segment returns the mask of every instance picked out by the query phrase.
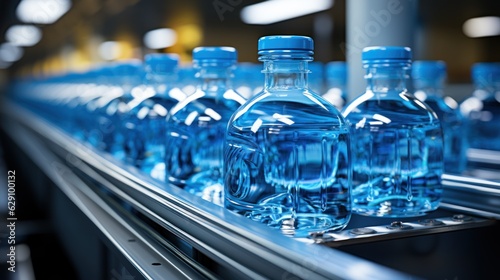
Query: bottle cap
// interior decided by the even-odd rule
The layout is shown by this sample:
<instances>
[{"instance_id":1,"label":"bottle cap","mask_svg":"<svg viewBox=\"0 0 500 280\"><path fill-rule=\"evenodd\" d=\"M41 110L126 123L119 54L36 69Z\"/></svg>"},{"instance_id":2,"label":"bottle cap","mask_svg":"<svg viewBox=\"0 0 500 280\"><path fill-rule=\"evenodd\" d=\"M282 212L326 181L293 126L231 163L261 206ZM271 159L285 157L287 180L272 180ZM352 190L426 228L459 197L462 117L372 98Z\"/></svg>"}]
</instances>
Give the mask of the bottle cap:
<instances>
[{"instance_id":1,"label":"bottle cap","mask_svg":"<svg viewBox=\"0 0 500 280\"><path fill-rule=\"evenodd\" d=\"M152 54L146 54L144 57L144 61L146 66L146 70L154 72L166 73L171 72L178 66L179 59L179 55L171 53L154 53Z\"/></svg>"},{"instance_id":2,"label":"bottle cap","mask_svg":"<svg viewBox=\"0 0 500 280\"><path fill-rule=\"evenodd\" d=\"M219 47L208 47L202 46L204 47L196 47L193 51L192 56L193 54L193 60L212 60L216 61L219 60L236 62L237 58L237 52L236 48L223 46Z\"/></svg>"},{"instance_id":3,"label":"bottle cap","mask_svg":"<svg viewBox=\"0 0 500 280\"><path fill-rule=\"evenodd\" d=\"M411 63L412 55L411 49L409 47L393 46L370 46L372 47L367 47L363 49L362 55L362 59L363 63L373 64L393 62Z\"/></svg>"},{"instance_id":4,"label":"bottle cap","mask_svg":"<svg viewBox=\"0 0 500 280\"><path fill-rule=\"evenodd\" d=\"M290 35L275 35L273 36L269 36L261 37L258 41L258 54L261 55L279 53L305 53L308 55L313 55L314 47L314 43L312 38L306 36Z\"/></svg>"},{"instance_id":5,"label":"bottle cap","mask_svg":"<svg viewBox=\"0 0 500 280\"><path fill-rule=\"evenodd\" d=\"M446 64L444 61L434 60L433 61L429 60L426 61L420 60L412 62L412 79L431 79L433 80L443 78L446 76Z\"/></svg>"}]
</instances>

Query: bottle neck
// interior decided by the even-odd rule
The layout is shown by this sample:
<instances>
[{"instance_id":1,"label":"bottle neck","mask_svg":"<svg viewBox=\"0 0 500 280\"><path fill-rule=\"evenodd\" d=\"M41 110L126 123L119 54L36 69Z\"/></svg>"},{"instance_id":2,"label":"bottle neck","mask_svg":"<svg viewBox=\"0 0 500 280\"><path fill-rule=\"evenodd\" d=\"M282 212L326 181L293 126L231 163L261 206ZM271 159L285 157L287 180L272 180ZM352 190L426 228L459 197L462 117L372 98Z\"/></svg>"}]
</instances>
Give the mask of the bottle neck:
<instances>
[{"instance_id":1,"label":"bottle neck","mask_svg":"<svg viewBox=\"0 0 500 280\"><path fill-rule=\"evenodd\" d=\"M407 90L407 81L409 77L408 72L408 67L404 66L400 64L393 65L389 64L390 65L369 65L366 69L366 73L365 78L367 82L367 89L375 93L375 94L380 93L385 94L394 93L398 93Z\"/></svg>"},{"instance_id":2,"label":"bottle neck","mask_svg":"<svg viewBox=\"0 0 500 280\"><path fill-rule=\"evenodd\" d=\"M232 86L231 82L233 75L232 67L202 67L197 71L196 77L201 81L198 85L197 88L204 91L208 95L216 95L219 93L223 94L227 90L231 88Z\"/></svg>"},{"instance_id":3,"label":"bottle neck","mask_svg":"<svg viewBox=\"0 0 500 280\"><path fill-rule=\"evenodd\" d=\"M308 60L264 60L264 66L265 81L264 88L267 90L276 91L304 89L308 88Z\"/></svg>"}]
</instances>

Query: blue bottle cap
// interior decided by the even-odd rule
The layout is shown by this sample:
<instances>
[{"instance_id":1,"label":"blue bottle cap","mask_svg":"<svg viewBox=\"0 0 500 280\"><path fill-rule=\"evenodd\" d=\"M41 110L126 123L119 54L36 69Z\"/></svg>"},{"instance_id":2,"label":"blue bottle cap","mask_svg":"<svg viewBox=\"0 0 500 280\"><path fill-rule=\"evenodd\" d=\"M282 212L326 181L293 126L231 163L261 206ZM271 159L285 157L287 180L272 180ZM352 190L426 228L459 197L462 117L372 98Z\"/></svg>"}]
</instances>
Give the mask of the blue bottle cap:
<instances>
[{"instance_id":1,"label":"blue bottle cap","mask_svg":"<svg viewBox=\"0 0 500 280\"><path fill-rule=\"evenodd\" d=\"M154 53L150 54L146 54L144 57L144 61L147 70L155 72L164 73L172 72L178 65L179 59L179 55L171 53Z\"/></svg>"},{"instance_id":2,"label":"blue bottle cap","mask_svg":"<svg viewBox=\"0 0 500 280\"><path fill-rule=\"evenodd\" d=\"M446 64L444 61L434 60L435 61L428 60L426 61L420 60L412 62L412 78L415 79L434 79L432 80L444 78L446 75Z\"/></svg>"},{"instance_id":3,"label":"blue bottle cap","mask_svg":"<svg viewBox=\"0 0 500 280\"><path fill-rule=\"evenodd\" d=\"M223 46L217 47L211 47L203 46L201 47L197 47L193 50L192 54L193 56L193 60L202 60L227 61L236 62L237 58L237 52L236 48Z\"/></svg>"},{"instance_id":4,"label":"blue bottle cap","mask_svg":"<svg viewBox=\"0 0 500 280\"><path fill-rule=\"evenodd\" d=\"M473 64L472 69L472 79L475 80L484 79L484 78L489 77L489 79L500 80L500 62L481 62Z\"/></svg>"},{"instance_id":5,"label":"blue bottle cap","mask_svg":"<svg viewBox=\"0 0 500 280\"><path fill-rule=\"evenodd\" d=\"M306 36L290 35L275 35L273 36L267 36L261 37L258 41L258 54L263 55L277 53L304 53L308 55L314 55L314 43L312 38Z\"/></svg>"},{"instance_id":6,"label":"blue bottle cap","mask_svg":"<svg viewBox=\"0 0 500 280\"><path fill-rule=\"evenodd\" d=\"M363 49L362 55L362 59L363 63L367 63L371 64L378 63L397 62L406 63L411 63L412 55L411 49L409 47L393 46L370 46L372 47L367 47Z\"/></svg>"}]
</instances>

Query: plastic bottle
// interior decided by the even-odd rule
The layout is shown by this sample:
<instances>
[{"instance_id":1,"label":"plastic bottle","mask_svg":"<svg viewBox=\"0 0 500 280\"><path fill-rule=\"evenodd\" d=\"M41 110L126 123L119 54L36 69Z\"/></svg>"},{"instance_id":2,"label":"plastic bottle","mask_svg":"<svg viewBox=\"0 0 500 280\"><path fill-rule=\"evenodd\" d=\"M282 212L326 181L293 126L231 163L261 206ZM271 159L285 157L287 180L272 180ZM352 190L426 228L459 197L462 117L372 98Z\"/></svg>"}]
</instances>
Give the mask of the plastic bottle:
<instances>
[{"instance_id":1,"label":"plastic bottle","mask_svg":"<svg viewBox=\"0 0 500 280\"><path fill-rule=\"evenodd\" d=\"M224 155L224 164L225 207L249 218L281 230L285 235L304 236L311 232L327 230L336 230L344 228L350 219L350 197L351 169L349 148L350 144L349 129L344 119L335 107L308 88L308 62L312 61L313 49L313 39L303 36L268 36L258 39L259 60L264 62L263 71L265 75L264 89L248 101L234 113L228 126Z\"/></svg>"},{"instance_id":2,"label":"plastic bottle","mask_svg":"<svg viewBox=\"0 0 500 280\"><path fill-rule=\"evenodd\" d=\"M347 105L342 113L351 126L353 163L353 186L352 190L353 204L353 212L364 215L387 217L409 217L422 215L438 208L442 193L441 176L443 172L443 142L441 125L435 112L407 90L406 83L409 79L409 70L411 66L411 49L406 47L386 46L376 46L363 49L362 56L363 65L366 70L367 91L356 98Z\"/></svg>"},{"instance_id":3,"label":"plastic bottle","mask_svg":"<svg viewBox=\"0 0 500 280\"><path fill-rule=\"evenodd\" d=\"M102 148L100 144L102 139L101 134L95 132L99 126L99 117L93 105L98 100L102 99L108 92L107 83L103 81L109 77L104 78L108 69L106 66L101 66L90 70L90 71L83 73L79 78L74 92L79 94L69 103L70 110L74 113L72 119L74 123L74 129L72 130L72 134L77 140L89 143L95 147Z\"/></svg>"},{"instance_id":4,"label":"plastic bottle","mask_svg":"<svg viewBox=\"0 0 500 280\"><path fill-rule=\"evenodd\" d=\"M500 62L483 62L472 65L472 77L475 89L472 96L463 101L460 106L460 110L467 120L469 129L469 144L471 148L479 149L500 151Z\"/></svg>"},{"instance_id":5,"label":"plastic bottle","mask_svg":"<svg viewBox=\"0 0 500 280\"><path fill-rule=\"evenodd\" d=\"M145 83L137 86L132 89L132 99L127 102L128 114L123 120L126 139L125 146L132 152L133 160L133 164L146 173L157 179L165 181L165 164L164 160L165 154L166 117L170 109L177 103L185 98L185 94L180 89L176 87L177 79L177 69L179 58L178 54L155 53L145 55L144 59L145 71Z\"/></svg>"},{"instance_id":6,"label":"plastic bottle","mask_svg":"<svg viewBox=\"0 0 500 280\"><path fill-rule=\"evenodd\" d=\"M463 172L467 164L467 138L463 135L467 135L464 119L459 110L456 101L448 97L443 97L443 90L446 77L446 64L442 61L414 61L412 65L412 74L414 94L418 99L424 102L435 111L442 125L444 141L444 172L459 174Z\"/></svg>"},{"instance_id":7,"label":"plastic bottle","mask_svg":"<svg viewBox=\"0 0 500 280\"><path fill-rule=\"evenodd\" d=\"M335 106L337 109L342 110L347 101L347 93L346 89L347 81L347 66L346 62L342 61L330 61L325 65L326 71L326 92L321 96L324 98Z\"/></svg>"},{"instance_id":8,"label":"plastic bottle","mask_svg":"<svg viewBox=\"0 0 500 280\"><path fill-rule=\"evenodd\" d=\"M130 110L129 102L133 99L133 93L135 88L144 83L144 70L142 61L134 59L116 62L109 67L105 67L100 79L101 91L105 91L100 98L89 104L92 108L97 119L92 131L90 141L94 145L110 154L117 159L132 165L138 151L127 145L127 140L135 137L129 133L135 129L135 124L129 122L125 122Z\"/></svg>"},{"instance_id":9,"label":"plastic bottle","mask_svg":"<svg viewBox=\"0 0 500 280\"><path fill-rule=\"evenodd\" d=\"M196 91L196 86L198 83L198 79L194 76L196 76L196 70L193 66L192 64L184 64L179 66L178 71L178 85L179 87L186 96L188 96L192 94Z\"/></svg>"},{"instance_id":10,"label":"plastic bottle","mask_svg":"<svg viewBox=\"0 0 500 280\"><path fill-rule=\"evenodd\" d=\"M193 65L197 71L198 84L195 92L190 95L173 107L167 117L166 154L166 170L168 181L185 189L185 190L220 205L223 193L222 181L223 149L224 135L228 121L232 114L246 100L233 89L231 83L232 72L237 62L237 50L231 47L198 47L193 50Z\"/></svg>"}]
</instances>

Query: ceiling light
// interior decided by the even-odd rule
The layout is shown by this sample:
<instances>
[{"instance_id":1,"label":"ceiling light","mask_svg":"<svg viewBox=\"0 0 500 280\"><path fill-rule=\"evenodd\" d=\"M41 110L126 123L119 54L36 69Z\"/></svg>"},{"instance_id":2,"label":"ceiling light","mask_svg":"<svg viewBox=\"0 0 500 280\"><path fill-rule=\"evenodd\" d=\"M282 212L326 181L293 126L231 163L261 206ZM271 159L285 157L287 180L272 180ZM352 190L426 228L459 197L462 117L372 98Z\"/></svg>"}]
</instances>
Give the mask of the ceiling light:
<instances>
[{"instance_id":1,"label":"ceiling light","mask_svg":"<svg viewBox=\"0 0 500 280\"><path fill-rule=\"evenodd\" d=\"M492 36L496 36L500 35L500 17L490 16L484 17L472 18L466 21L463 25L463 31L465 35L472 38L487 37Z\"/></svg>"},{"instance_id":2,"label":"ceiling light","mask_svg":"<svg viewBox=\"0 0 500 280\"><path fill-rule=\"evenodd\" d=\"M42 34L40 28L32 25L14 25L9 28L6 32L6 40L16 46L28 47L37 44L41 40Z\"/></svg>"},{"instance_id":3,"label":"ceiling light","mask_svg":"<svg viewBox=\"0 0 500 280\"><path fill-rule=\"evenodd\" d=\"M147 48L154 49L161 49L169 47L175 44L177 39L177 34L173 29L165 28L158 29L152 30L145 34L143 40L144 44Z\"/></svg>"},{"instance_id":4,"label":"ceiling light","mask_svg":"<svg viewBox=\"0 0 500 280\"><path fill-rule=\"evenodd\" d=\"M115 41L108 41L104 42L99 45L98 52L101 58L105 60L113 60L117 59L120 55L121 51L120 43Z\"/></svg>"},{"instance_id":5,"label":"ceiling light","mask_svg":"<svg viewBox=\"0 0 500 280\"><path fill-rule=\"evenodd\" d=\"M242 21L248 24L257 24L264 25L282 21L329 9L333 6L335 0L317 0L313 1L307 0L270 0L262 2L256 4L250 5L242 9L240 16L241 16Z\"/></svg>"},{"instance_id":6,"label":"ceiling light","mask_svg":"<svg viewBox=\"0 0 500 280\"><path fill-rule=\"evenodd\" d=\"M71 0L22 0L19 4L16 10L16 14L19 19L24 22L34 23L39 24L50 24L56 21L70 9L71 5Z\"/></svg>"}]
</instances>

